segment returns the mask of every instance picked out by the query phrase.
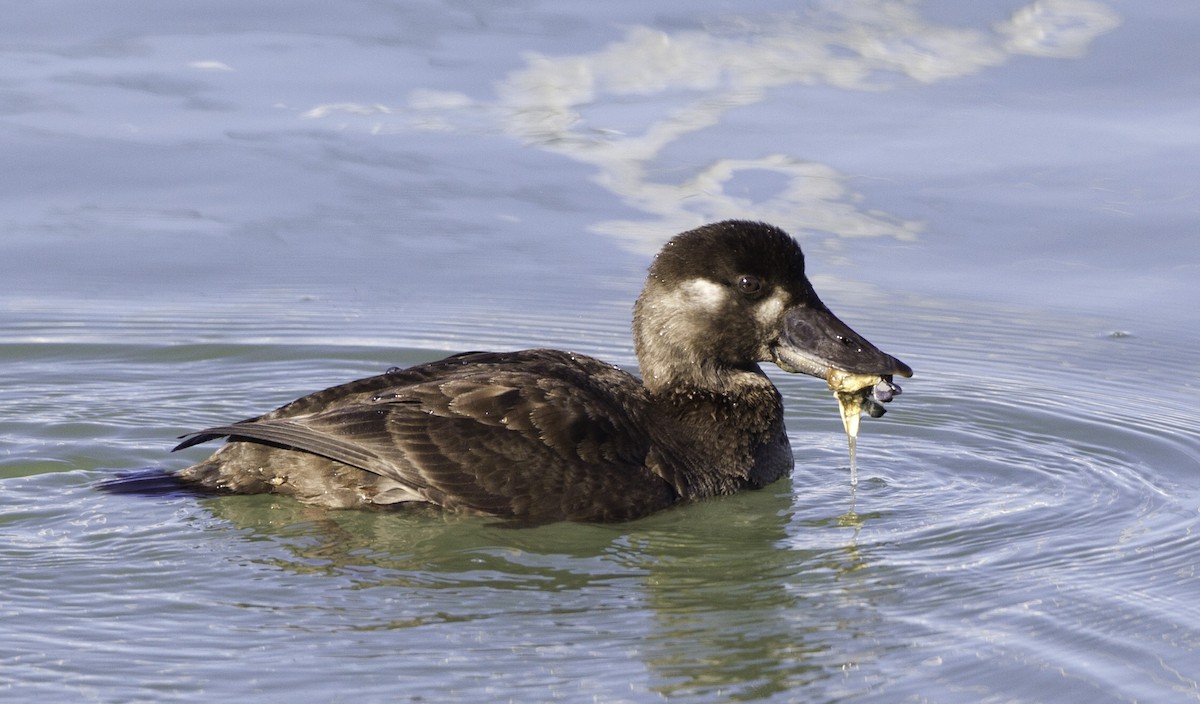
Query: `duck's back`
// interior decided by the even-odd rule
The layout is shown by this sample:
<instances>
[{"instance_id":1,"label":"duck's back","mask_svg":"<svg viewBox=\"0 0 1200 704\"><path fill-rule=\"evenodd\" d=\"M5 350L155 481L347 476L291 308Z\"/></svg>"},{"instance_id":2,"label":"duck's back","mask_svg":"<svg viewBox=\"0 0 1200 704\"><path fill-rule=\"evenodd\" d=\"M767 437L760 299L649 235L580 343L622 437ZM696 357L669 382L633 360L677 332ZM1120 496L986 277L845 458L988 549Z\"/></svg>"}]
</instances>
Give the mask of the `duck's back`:
<instances>
[{"instance_id":1,"label":"duck's back","mask_svg":"<svg viewBox=\"0 0 1200 704\"><path fill-rule=\"evenodd\" d=\"M530 520L620 520L646 515L675 502L680 497L655 460L655 435L662 433L648 409L648 395L638 378L593 358L554 350L528 350L509 353L470 353L337 386L306 396L263 416L198 432L178 447L182 448L228 434L232 440L208 459L181 472L181 479L213 489L243 493L276 492L327 506L349 507L423 501L458 510Z\"/></svg>"}]
</instances>

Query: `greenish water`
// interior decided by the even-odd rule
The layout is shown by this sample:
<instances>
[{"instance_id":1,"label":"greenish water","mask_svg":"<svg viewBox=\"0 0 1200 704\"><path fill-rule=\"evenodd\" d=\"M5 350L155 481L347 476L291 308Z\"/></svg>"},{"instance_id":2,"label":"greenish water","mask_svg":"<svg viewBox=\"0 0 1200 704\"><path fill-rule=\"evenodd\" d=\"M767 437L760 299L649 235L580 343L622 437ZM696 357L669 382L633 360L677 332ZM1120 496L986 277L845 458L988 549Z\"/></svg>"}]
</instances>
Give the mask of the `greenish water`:
<instances>
[{"instance_id":1,"label":"greenish water","mask_svg":"<svg viewBox=\"0 0 1200 704\"><path fill-rule=\"evenodd\" d=\"M272 497L129 496L99 492L95 483L122 470L187 464L166 452L179 432L259 410L329 383L437 356L433 352L296 345L5 345L0 429L13 443L5 459L0 524L7 632L0 685L17 695L111 700L257 696L490 699L648 700L663 694L686 699L857 700L1004 698L1032 701L1149 699L1188 692L1200 613L1192 600L1196 556L1198 427L1171 389L1149 389L1125 371L1171 360L1173 341L1111 334L1095 322L1032 317L1016 325L961 321L999 318L997 310L946 311L900 304L894 342L919 372L886 418L865 422L860 440L860 484L852 489L835 400L818 381L779 375L798 461L794 478L755 493L675 509L641 521L611 526L555 525L523 530L428 510L392 513L322 511ZM619 359L621 348L601 346L595 352Z\"/></svg>"},{"instance_id":2,"label":"greenish water","mask_svg":"<svg viewBox=\"0 0 1200 704\"><path fill-rule=\"evenodd\" d=\"M1151 702L1198 701L1200 472L1198 268L1197 10L1182 2L853 3L762 3L714 10L689 3L437 4L208 3L202 15L117 1L100 17L78 2L34 3L8 13L0 36L0 518L0 696L6 701L390 701ZM777 373L797 462L793 477L755 493L682 507L630 524L513 527L431 511L325 512L273 497L138 496L98 491L101 481L129 472L184 467L211 448L169 453L180 433L260 413L317 388L468 349L569 348L634 368L627 320L652 251L676 230L723 217L761 217L799 235L821 297L857 330L916 370L885 418L864 421L858 443L859 484L853 488L836 402L820 381Z\"/></svg>"}]
</instances>

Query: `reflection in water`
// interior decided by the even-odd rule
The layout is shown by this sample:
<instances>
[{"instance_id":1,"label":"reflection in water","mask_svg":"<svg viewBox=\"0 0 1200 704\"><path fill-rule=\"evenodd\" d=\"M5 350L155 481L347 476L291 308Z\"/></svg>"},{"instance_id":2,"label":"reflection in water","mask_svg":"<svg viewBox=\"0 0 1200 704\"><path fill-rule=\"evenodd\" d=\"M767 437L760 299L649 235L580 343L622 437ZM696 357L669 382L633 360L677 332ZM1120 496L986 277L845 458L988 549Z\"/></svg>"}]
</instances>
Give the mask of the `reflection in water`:
<instances>
[{"instance_id":1,"label":"reflection in water","mask_svg":"<svg viewBox=\"0 0 1200 704\"><path fill-rule=\"evenodd\" d=\"M49 472L2 482L0 563L14 565L5 574L7 656L0 654L0 682L52 682L85 677L113 699L138 699L180 684L163 678L185 672L198 698L239 699L225 690L255 678L263 692L367 693L366 699L386 700L398 691L428 699L605 701L765 699L771 701L1076 701L1083 690L1095 700L1167 701L1196 690L1195 536L1200 530L1200 430L1192 412L1195 388L1145 387L1157 369L1194 369L1195 353L1175 337L1112 336L1102 320L1074 316L1025 318L1000 309L957 304L903 309L919 332L908 344L929 370L901 416L862 438L872 448L858 487L850 490L838 422L821 408L832 399L804 379L780 379L798 462L792 481L614 526L560 524L518 531L436 511L328 512L269 496L205 499L122 496L94 491L100 472ZM223 403L234 407L328 373L332 349L297 347L147 347L139 354L115 345L70 354L67 345L24 365L10 349L13 408L33 421L7 423L12 446L73 462L76 456L116 468L143 454L158 461L177 421L163 412L219 376L237 381ZM379 350L343 357L344 371L376 366ZM279 375L262 375L262 360L283 356Z\"/></svg>"},{"instance_id":2,"label":"reflection in water","mask_svg":"<svg viewBox=\"0 0 1200 704\"><path fill-rule=\"evenodd\" d=\"M732 700L765 698L829 678L860 661L874 659L870 649L861 647L875 629L868 599L856 589L852 574L862 567L862 555L853 544L781 548L788 543L796 508L781 505L781 511L753 514L739 508L736 529L753 538L757 547L727 542L727 521L709 521L710 533L689 533L655 543L647 554L653 562L648 589L655 627L646 637L645 659L663 681L653 689L669 697L717 693ZM803 522L830 527L837 518Z\"/></svg>"},{"instance_id":3,"label":"reflection in water","mask_svg":"<svg viewBox=\"0 0 1200 704\"><path fill-rule=\"evenodd\" d=\"M790 230L818 230L844 236L884 236L911 240L923 226L863 206L839 171L786 152L742 158L725 156L688 168L685 177L668 181L655 163L669 146L718 123L733 109L765 101L769 90L790 85L825 86L854 91L877 91L956 78L1004 63L1015 54L1058 59L1080 57L1093 39L1120 24L1115 12L1095 0L1041 0L1022 7L987 31L936 25L918 15L918 4L891 0L826 3L815 11L764 18L738 17L715 22L701 30L660 31L633 26L623 39L594 52L563 56L529 55L525 66L498 82L495 102L482 104L461 93L424 90L414 93L403 108L353 104L318 105L304 114L310 118L367 116L376 130L479 131L495 120L503 132L530 145L595 167L594 181L649 218L598 223L593 230L623 238L640 251L656 251L665 235L712 221L736 217L771 221ZM728 187L734 175L762 171L780 176L786 184L775 192L748 196ZM618 114L596 114L615 107Z\"/></svg>"},{"instance_id":4,"label":"reflection in water","mask_svg":"<svg viewBox=\"0 0 1200 704\"><path fill-rule=\"evenodd\" d=\"M791 487L786 486L687 507L624 525L557 524L540 528L507 529L495 521L421 509L395 512L325 511L273 496L229 497L205 501L214 515L235 524L249 541L269 540L279 546L267 564L298 574L317 574L348 581L349 590L376 589L390 607L366 619L357 616L348 627L362 631L401 630L452 622L504 648L502 630L517 621L527 625L572 623L586 631L589 618L601 618L605 631L591 634L601 644L614 629L627 637L640 632L637 656L652 674L651 689L666 695L721 693L735 698L762 697L826 678L846 667L845 642L858 642L872 616L845 578L863 567L863 556L855 546L799 547L788 543L789 524L797 520ZM813 528L837 526L839 517L801 518ZM332 594L326 608L340 608Z\"/></svg>"}]
</instances>

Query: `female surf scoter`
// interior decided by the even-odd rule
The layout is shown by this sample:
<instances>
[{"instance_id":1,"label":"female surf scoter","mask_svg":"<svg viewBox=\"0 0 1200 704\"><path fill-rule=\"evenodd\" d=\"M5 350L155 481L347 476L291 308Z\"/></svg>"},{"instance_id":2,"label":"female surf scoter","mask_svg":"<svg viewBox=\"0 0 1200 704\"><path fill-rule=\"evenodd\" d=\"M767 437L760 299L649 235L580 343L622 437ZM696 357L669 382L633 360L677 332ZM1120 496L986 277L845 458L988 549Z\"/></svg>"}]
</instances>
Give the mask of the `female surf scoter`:
<instances>
[{"instance_id":1,"label":"female surf scoter","mask_svg":"<svg viewBox=\"0 0 1200 704\"><path fill-rule=\"evenodd\" d=\"M424 502L451 510L528 521L612 521L638 518L682 501L758 488L789 474L794 460L784 425L781 395L758 365L770 361L784 370L824 377L832 370L884 377L912 375L908 366L858 336L823 305L806 276L801 248L785 231L760 223L727 220L674 236L656 257L634 308L633 333L642 379L589 356L547 349L506 352L472 352L351 382L308 395L262 416L189 434L176 450L225 436L230 440L209 458L178 473L177 479L209 490L238 493L273 492L327 507L346 508ZM886 392L866 401L876 415L891 394Z\"/></svg>"}]
</instances>

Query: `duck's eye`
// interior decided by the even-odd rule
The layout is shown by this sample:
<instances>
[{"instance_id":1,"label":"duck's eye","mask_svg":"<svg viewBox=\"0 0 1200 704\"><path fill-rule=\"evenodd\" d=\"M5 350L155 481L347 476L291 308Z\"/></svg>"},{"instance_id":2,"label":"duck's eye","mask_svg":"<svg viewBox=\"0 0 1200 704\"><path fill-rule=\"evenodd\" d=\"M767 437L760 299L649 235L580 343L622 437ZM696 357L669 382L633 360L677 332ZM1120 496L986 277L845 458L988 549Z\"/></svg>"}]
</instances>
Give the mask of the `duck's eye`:
<instances>
[{"instance_id":1,"label":"duck's eye","mask_svg":"<svg viewBox=\"0 0 1200 704\"><path fill-rule=\"evenodd\" d=\"M758 277L750 275L740 276L737 283L737 287L740 292L744 294L754 296L762 291L762 282Z\"/></svg>"}]
</instances>

